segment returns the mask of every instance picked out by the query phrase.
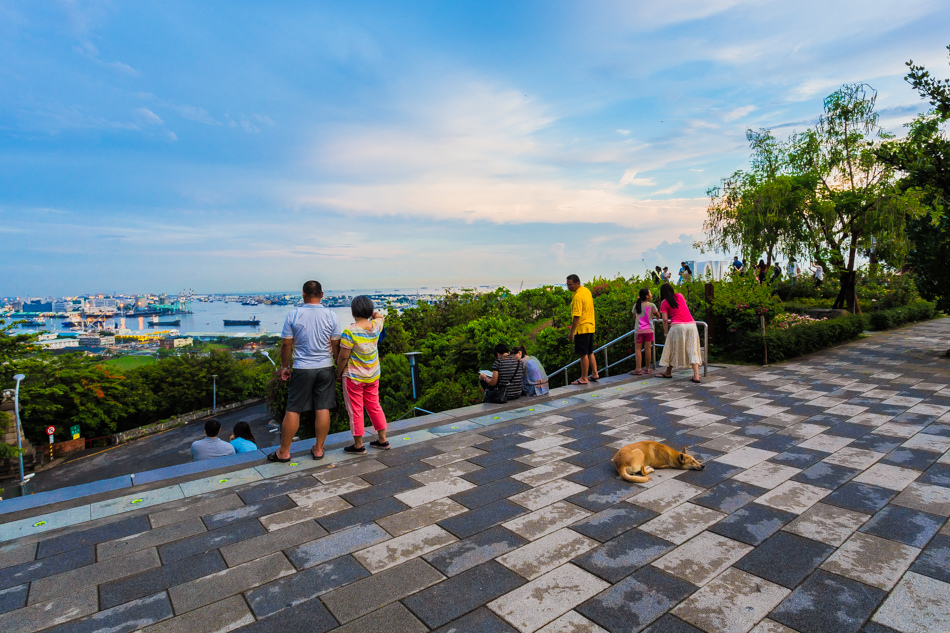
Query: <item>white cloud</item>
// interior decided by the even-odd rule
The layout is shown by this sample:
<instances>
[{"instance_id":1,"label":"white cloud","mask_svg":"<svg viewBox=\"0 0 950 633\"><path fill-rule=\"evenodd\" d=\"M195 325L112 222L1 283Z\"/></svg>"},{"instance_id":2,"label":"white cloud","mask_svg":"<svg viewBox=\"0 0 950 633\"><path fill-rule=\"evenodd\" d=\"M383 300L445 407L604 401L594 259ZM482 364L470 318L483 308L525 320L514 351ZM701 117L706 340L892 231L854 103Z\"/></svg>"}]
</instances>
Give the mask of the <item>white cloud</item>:
<instances>
[{"instance_id":1,"label":"white cloud","mask_svg":"<svg viewBox=\"0 0 950 633\"><path fill-rule=\"evenodd\" d=\"M135 110L141 120L145 123L151 125L164 125L164 121L156 114L147 108L142 107Z\"/></svg>"},{"instance_id":2,"label":"white cloud","mask_svg":"<svg viewBox=\"0 0 950 633\"><path fill-rule=\"evenodd\" d=\"M743 118L757 109L757 107L753 105L748 105L746 106L736 108L728 112L723 117L723 121L730 122Z\"/></svg>"},{"instance_id":3,"label":"white cloud","mask_svg":"<svg viewBox=\"0 0 950 633\"><path fill-rule=\"evenodd\" d=\"M617 129L616 132L622 136L626 136L630 135L631 131L627 129Z\"/></svg>"},{"instance_id":4,"label":"white cloud","mask_svg":"<svg viewBox=\"0 0 950 633\"><path fill-rule=\"evenodd\" d=\"M638 171L632 168L625 171L619 183L621 187L629 185L640 186L653 186L657 183L651 178L636 178Z\"/></svg>"},{"instance_id":5,"label":"white cloud","mask_svg":"<svg viewBox=\"0 0 950 633\"><path fill-rule=\"evenodd\" d=\"M677 182L677 183L669 187L659 190L654 191L652 195L671 195L676 192L682 189L684 185L684 182Z\"/></svg>"}]
</instances>

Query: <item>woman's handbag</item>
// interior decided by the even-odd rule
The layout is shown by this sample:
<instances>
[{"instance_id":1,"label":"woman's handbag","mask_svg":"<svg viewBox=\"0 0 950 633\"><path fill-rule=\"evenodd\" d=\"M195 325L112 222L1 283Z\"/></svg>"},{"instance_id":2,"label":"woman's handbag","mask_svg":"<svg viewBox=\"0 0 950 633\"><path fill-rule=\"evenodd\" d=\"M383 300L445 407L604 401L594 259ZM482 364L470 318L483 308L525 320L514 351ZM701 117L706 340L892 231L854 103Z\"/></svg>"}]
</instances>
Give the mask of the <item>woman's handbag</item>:
<instances>
[{"instance_id":1,"label":"woman's handbag","mask_svg":"<svg viewBox=\"0 0 950 633\"><path fill-rule=\"evenodd\" d=\"M483 403L506 404L508 400L507 393L507 385L502 386L501 385L486 389L484 394Z\"/></svg>"}]
</instances>

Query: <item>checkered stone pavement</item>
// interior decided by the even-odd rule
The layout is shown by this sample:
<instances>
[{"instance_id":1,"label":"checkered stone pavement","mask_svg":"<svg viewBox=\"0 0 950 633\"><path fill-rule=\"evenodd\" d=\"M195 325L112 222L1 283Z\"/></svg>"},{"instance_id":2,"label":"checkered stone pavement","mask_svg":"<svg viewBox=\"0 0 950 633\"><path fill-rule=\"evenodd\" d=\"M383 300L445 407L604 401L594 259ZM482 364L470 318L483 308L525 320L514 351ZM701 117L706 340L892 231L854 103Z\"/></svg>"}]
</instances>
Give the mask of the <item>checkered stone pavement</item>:
<instances>
[{"instance_id":1,"label":"checkered stone pavement","mask_svg":"<svg viewBox=\"0 0 950 633\"><path fill-rule=\"evenodd\" d=\"M699 386L680 380L636 382L638 389L589 388L568 406L519 417L498 414L496 423L336 464L309 464L286 474L139 510L0 544L0 631L338 631L747 633L933 633L950 628L950 361L938 357L950 336L950 318L875 336L799 360L765 368L721 367ZM704 471L658 470L646 485L621 481L609 460L618 447L645 438L689 447L707 464Z\"/></svg>"}]
</instances>

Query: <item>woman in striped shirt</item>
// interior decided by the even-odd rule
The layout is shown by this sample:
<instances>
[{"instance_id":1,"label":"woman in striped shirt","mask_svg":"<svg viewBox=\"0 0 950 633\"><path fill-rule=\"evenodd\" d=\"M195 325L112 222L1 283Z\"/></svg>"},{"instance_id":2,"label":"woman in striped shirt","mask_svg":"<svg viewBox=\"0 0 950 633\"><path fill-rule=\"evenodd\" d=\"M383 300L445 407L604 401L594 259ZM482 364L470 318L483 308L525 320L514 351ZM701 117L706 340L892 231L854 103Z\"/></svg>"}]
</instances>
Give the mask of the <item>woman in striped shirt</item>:
<instances>
[{"instance_id":1,"label":"woman in striped shirt","mask_svg":"<svg viewBox=\"0 0 950 633\"><path fill-rule=\"evenodd\" d=\"M354 437L354 444L343 449L346 453L366 454L366 448L363 444L364 425L363 414L364 408L379 438L369 443L371 447L379 449L389 449L390 445L386 438L386 419L379 402L379 389L380 367L378 351L378 342L383 329L385 317L374 310L373 301L362 295L352 299L351 310L355 322L343 331L337 363L337 379L343 381L344 402L350 419L351 431Z\"/></svg>"}]
</instances>

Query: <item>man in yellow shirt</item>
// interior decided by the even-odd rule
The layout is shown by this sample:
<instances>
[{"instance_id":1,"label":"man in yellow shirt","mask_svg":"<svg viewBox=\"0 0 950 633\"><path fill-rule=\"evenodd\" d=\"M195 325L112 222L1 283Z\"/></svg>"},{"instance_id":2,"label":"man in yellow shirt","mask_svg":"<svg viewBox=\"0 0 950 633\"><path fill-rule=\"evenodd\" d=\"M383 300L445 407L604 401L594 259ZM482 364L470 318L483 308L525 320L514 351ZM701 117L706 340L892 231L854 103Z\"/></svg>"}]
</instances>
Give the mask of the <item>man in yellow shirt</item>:
<instances>
[{"instance_id":1,"label":"man in yellow shirt","mask_svg":"<svg viewBox=\"0 0 950 633\"><path fill-rule=\"evenodd\" d=\"M593 352L594 348L595 316L593 298L590 290L581 285L579 277L575 273L567 276L567 287L573 294L571 309L572 321L568 338L574 343L575 352L580 356L581 377L571 384L578 385L588 384L588 371L592 372L589 379L596 382L599 378L596 362Z\"/></svg>"}]
</instances>

